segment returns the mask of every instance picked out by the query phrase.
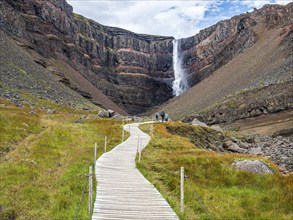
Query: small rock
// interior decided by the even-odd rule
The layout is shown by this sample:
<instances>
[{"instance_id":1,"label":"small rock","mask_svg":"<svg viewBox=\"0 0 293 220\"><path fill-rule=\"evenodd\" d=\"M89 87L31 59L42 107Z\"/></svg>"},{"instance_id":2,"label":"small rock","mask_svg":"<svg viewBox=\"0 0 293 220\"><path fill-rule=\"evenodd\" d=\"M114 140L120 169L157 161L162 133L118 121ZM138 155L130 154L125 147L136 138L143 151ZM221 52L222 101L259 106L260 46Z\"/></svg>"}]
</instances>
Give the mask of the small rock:
<instances>
[{"instance_id":1,"label":"small rock","mask_svg":"<svg viewBox=\"0 0 293 220\"><path fill-rule=\"evenodd\" d=\"M79 119L80 120L75 121L75 123L83 124L83 120Z\"/></svg>"},{"instance_id":2,"label":"small rock","mask_svg":"<svg viewBox=\"0 0 293 220\"><path fill-rule=\"evenodd\" d=\"M29 127L29 125L25 123L22 123L23 126L28 127Z\"/></svg>"},{"instance_id":3,"label":"small rock","mask_svg":"<svg viewBox=\"0 0 293 220\"><path fill-rule=\"evenodd\" d=\"M47 113L49 114L53 114L57 112L56 111L55 109L47 109Z\"/></svg>"},{"instance_id":4,"label":"small rock","mask_svg":"<svg viewBox=\"0 0 293 220\"><path fill-rule=\"evenodd\" d=\"M220 126L216 125L212 125L211 128L219 132L223 132L222 128Z\"/></svg>"},{"instance_id":5,"label":"small rock","mask_svg":"<svg viewBox=\"0 0 293 220\"><path fill-rule=\"evenodd\" d=\"M218 151L224 152L223 143L222 143L218 141L215 142L216 147L220 150Z\"/></svg>"},{"instance_id":6,"label":"small rock","mask_svg":"<svg viewBox=\"0 0 293 220\"><path fill-rule=\"evenodd\" d=\"M122 120L123 118L120 114L116 114L110 119L117 120Z\"/></svg>"},{"instance_id":7,"label":"small rock","mask_svg":"<svg viewBox=\"0 0 293 220\"><path fill-rule=\"evenodd\" d=\"M239 142L238 141L235 137L231 137L231 140L235 143Z\"/></svg>"},{"instance_id":8,"label":"small rock","mask_svg":"<svg viewBox=\"0 0 293 220\"><path fill-rule=\"evenodd\" d=\"M226 141L223 146L224 148L230 151L238 153L245 153L245 149L241 148L235 143L231 141Z\"/></svg>"},{"instance_id":9,"label":"small rock","mask_svg":"<svg viewBox=\"0 0 293 220\"><path fill-rule=\"evenodd\" d=\"M254 155L258 155L262 154L262 151L260 147L256 147L258 148L252 148L251 151L250 149L248 153Z\"/></svg>"},{"instance_id":10,"label":"small rock","mask_svg":"<svg viewBox=\"0 0 293 220\"><path fill-rule=\"evenodd\" d=\"M268 168L268 166L262 162L258 160L242 160L244 161L236 160L238 161L234 161L232 164L233 167L239 170L241 170L252 173L269 174L273 174L272 170Z\"/></svg>"},{"instance_id":11,"label":"small rock","mask_svg":"<svg viewBox=\"0 0 293 220\"><path fill-rule=\"evenodd\" d=\"M85 120L86 119L86 115L82 115L80 118L80 120Z\"/></svg>"},{"instance_id":12,"label":"small rock","mask_svg":"<svg viewBox=\"0 0 293 220\"><path fill-rule=\"evenodd\" d=\"M104 111L100 111L98 114L99 117L104 118L108 118L109 117L109 113L108 112L103 110Z\"/></svg>"},{"instance_id":13,"label":"small rock","mask_svg":"<svg viewBox=\"0 0 293 220\"><path fill-rule=\"evenodd\" d=\"M194 121L191 122L191 124L197 126L210 127L204 123L200 121L196 118L192 120Z\"/></svg>"},{"instance_id":14,"label":"small rock","mask_svg":"<svg viewBox=\"0 0 293 220\"><path fill-rule=\"evenodd\" d=\"M246 149L249 149L250 147L247 143L241 142L238 143L239 147Z\"/></svg>"},{"instance_id":15,"label":"small rock","mask_svg":"<svg viewBox=\"0 0 293 220\"><path fill-rule=\"evenodd\" d=\"M116 112L110 109L107 110L110 118L114 116L115 113Z\"/></svg>"}]
</instances>

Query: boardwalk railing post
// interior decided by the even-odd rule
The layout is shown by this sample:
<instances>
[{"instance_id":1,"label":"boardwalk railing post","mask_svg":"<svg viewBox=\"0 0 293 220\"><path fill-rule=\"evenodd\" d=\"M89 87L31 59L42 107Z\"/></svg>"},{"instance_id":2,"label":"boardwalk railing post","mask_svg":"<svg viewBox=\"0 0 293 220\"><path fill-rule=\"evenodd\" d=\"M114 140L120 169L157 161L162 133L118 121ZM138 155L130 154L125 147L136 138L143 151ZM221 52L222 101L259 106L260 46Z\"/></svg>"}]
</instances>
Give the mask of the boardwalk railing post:
<instances>
[{"instance_id":1,"label":"boardwalk railing post","mask_svg":"<svg viewBox=\"0 0 293 220\"><path fill-rule=\"evenodd\" d=\"M184 167L181 167L181 172L180 187L180 208L182 215L184 212Z\"/></svg>"},{"instance_id":2,"label":"boardwalk railing post","mask_svg":"<svg viewBox=\"0 0 293 220\"><path fill-rule=\"evenodd\" d=\"M97 143L95 141L94 152L94 168L95 170L96 162L97 148Z\"/></svg>"},{"instance_id":3,"label":"boardwalk railing post","mask_svg":"<svg viewBox=\"0 0 293 220\"><path fill-rule=\"evenodd\" d=\"M90 216L92 213L92 166L90 166L89 169L89 202L88 206L89 205L88 209Z\"/></svg>"},{"instance_id":4,"label":"boardwalk railing post","mask_svg":"<svg viewBox=\"0 0 293 220\"><path fill-rule=\"evenodd\" d=\"M150 136L153 136L153 123L151 123L150 126Z\"/></svg>"},{"instance_id":5,"label":"boardwalk railing post","mask_svg":"<svg viewBox=\"0 0 293 220\"><path fill-rule=\"evenodd\" d=\"M140 136L138 135L137 148L137 153L139 153L139 148L140 140Z\"/></svg>"},{"instance_id":6,"label":"boardwalk railing post","mask_svg":"<svg viewBox=\"0 0 293 220\"><path fill-rule=\"evenodd\" d=\"M149 132L151 136L152 127L151 124L152 126L151 122L149 125L150 125L149 129L151 130Z\"/></svg>"},{"instance_id":7,"label":"boardwalk railing post","mask_svg":"<svg viewBox=\"0 0 293 220\"><path fill-rule=\"evenodd\" d=\"M125 131L124 130L124 125L122 128L122 142L124 142Z\"/></svg>"},{"instance_id":8,"label":"boardwalk railing post","mask_svg":"<svg viewBox=\"0 0 293 220\"><path fill-rule=\"evenodd\" d=\"M107 145L107 136L105 136L104 145L104 153L106 153Z\"/></svg>"}]
</instances>

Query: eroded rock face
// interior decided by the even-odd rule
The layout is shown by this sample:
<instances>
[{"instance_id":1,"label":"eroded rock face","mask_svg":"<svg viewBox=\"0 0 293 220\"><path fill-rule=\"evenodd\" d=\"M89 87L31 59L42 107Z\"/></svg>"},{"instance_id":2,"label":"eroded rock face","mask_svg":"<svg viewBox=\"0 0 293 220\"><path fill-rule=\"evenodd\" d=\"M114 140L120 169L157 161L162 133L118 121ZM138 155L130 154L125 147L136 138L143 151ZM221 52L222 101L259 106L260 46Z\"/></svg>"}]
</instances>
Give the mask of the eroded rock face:
<instances>
[{"instance_id":1,"label":"eroded rock face","mask_svg":"<svg viewBox=\"0 0 293 220\"><path fill-rule=\"evenodd\" d=\"M226 101L207 110L200 114L206 124L211 125L211 124L228 123L241 119L249 118L283 111L293 109L293 100L292 102L293 95L293 91L287 89L293 87L293 81L286 82L282 82L275 84L269 85L261 88L257 88L252 90L244 91L236 95L226 99Z\"/></svg>"},{"instance_id":2,"label":"eroded rock face","mask_svg":"<svg viewBox=\"0 0 293 220\"><path fill-rule=\"evenodd\" d=\"M173 97L171 85L174 78L172 63L172 56L173 48L172 43L173 37L163 37L138 34L118 28L104 26L96 22L73 13L72 7L63 0L33 0L29 1L19 0L5 0L0 2L0 28L11 35L26 48L35 50L44 57L64 60L80 73L97 88L119 105L124 107L130 113L141 113L154 106L159 105ZM261 24L267 29L292 24L292 4L285 6L271 5L259 10L234 17L203 30L199 34L182 40L179 51L182 53L184 66L188 74L188 80L191 87L210 75L217 69L224 65L245 49L254 45L258 38L254 31L256 25ZM66 79L62 80L67 83Z\"/></svg>"},{"instance_id":3,"label":"eroded rock face","mask_svg":"<svg viewBox=\"0 0 293 220\"><path fill-rule=\"evenodd\" d=\"M96 87L118 104L122 106L130 113L139 113L144 111L153 106L158 105L166 101L172 97L171 81L173 76L172 57L172 52L173 48L172 43L173 37L163 37L137 34L118 28L108 27L73 13L72 7L63 0L59 1L51 0L36 0L32 1L14 0L6 0L0 2L0 13L1 29L11 34L19 41L27 47L36 51L46 58L60 58L65 59L70 63L73 68L77 70Z\"/></svg>"},{"instance_id":4,"label":"eroded rock face","mask_svg":"<svg viewBox=\"0 0 293 220\"><path fill-rule=\"evenodd\" d=\"M257 41L258 37L254 29L261 27L265 30L286 26L292 24L292 8L293 4L291 3L285 7L278 5L267 5L262 8L251 13L246 13L218 23L217 24L200 31L197 35L187 38L181 40L182 44L180 50L183 55L184 67L188 73L190 86L193 86L210 75L215 71L227 63L244 50L254 45Z\"/></svg>"}]
</instances>

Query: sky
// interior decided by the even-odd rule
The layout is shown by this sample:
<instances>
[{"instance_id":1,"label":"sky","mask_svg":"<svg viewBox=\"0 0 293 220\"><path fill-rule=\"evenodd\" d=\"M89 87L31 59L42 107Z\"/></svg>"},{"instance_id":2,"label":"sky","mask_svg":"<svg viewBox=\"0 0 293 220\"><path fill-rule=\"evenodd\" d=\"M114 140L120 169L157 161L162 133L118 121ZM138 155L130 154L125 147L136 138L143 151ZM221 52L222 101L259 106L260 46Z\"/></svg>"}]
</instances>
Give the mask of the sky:
<instances>
[{"instance_id":1,"label":"sky","mask_svg":"<svg viewBox=\"0 0 293 220\"><path fill-rule=\"evenodd\" d=\"M293 0L180 0L182 1L174 0L102 0L66 0L73 8L74 12L96 21L104 25L118 27L138 33L167 36L172 36L178 39L196 35L200 30L215 24L219 21L224 20L248 11L251 11L255 8L259 9L266 4L277 4L284 5L289 3Z\"/></svg>"}]
</instances>

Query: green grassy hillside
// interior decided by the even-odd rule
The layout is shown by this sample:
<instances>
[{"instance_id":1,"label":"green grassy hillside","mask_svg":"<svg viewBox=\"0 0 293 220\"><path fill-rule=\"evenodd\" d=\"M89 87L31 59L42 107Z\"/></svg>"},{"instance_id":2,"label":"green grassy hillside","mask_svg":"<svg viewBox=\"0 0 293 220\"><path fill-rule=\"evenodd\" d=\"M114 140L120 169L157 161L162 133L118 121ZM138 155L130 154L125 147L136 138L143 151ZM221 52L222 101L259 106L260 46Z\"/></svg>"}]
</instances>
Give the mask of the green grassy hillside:
<instances>
[{"instance_id":1,"label":"green grassy hillside","mask_svg":"<svg viewBox=\"0 0 293 220\"><path fill-rule=\"evenodd\" d=\"M156 124L154 128L155 133L149 145L143 150L141 164L137 164L139 169L159 190L175 210L181 219L209 219L209 217L197 201L196 194L209 212L212 219L253 219L257 220L262 219L293 219L293 176L284 176L280 175L275 166L267 159L261 157L238 154L221 154L203 149L206 140L210 139L208 130L178 123L172 123L170 124ZM250 159L261 159L275 171L276 175L254 174L236 170L230 166L234 160ZM186 176L185 185L185 211L184 215L180 215L180 167L184 167ZM149 130L148 125L143 126L145 132ZM171 134L168 130L181 135Z\"/></svg>"},{"instance_id":2,"label":"green grassy hillside","mask_svg":"<svg viewBox=\"0 0 293 220\"><path fill-rule=\"evenodd\" d=\"M79 199L81 195L88 171L89 167L93 162L93 155L94 143L97 142L98 148L98 156L102 155L104 136L108 135L108 148L109 150L121 142L121 123L109 120L89 119L97 113L91 112L74 110L67 107L60 107L54 106L57 112L53 114L48 114L47 111L41 110L37 107L33 110L29 107L20 108L11 103L4 101L0 101L0 132L1 136L0 143L0 149L1 159L0 168L1 172L0 181L0 219L59 219L73 219ZM89 219L87 211L88 198L86 193L77 219ZM75 123L83 115L88 115L87 119L82 123ZM51 102L47 105L52 106Z\"/></svg>"}]
</instances>

